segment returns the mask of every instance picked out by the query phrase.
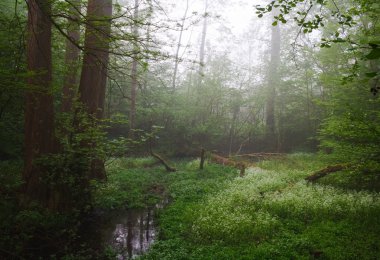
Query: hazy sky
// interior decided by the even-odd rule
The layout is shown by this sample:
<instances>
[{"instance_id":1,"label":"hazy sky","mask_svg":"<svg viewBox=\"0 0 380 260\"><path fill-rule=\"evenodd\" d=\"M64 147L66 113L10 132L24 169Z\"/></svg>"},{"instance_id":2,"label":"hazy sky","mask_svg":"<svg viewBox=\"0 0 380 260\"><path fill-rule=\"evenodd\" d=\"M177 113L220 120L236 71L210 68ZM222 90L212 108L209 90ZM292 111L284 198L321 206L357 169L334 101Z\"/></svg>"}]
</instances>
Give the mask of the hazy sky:
<instances>
[{"instance_id":1,"label":"hazy sky","mask_svg":"<svg viewBox=\"0 0 380 260\"><path fill-rule=\"evenodd\" d=\"M252 19L257 19L254 6L266 2L251 0L208 0L209 5L208 12L209 13L207 35L206 40L209 51L206 55L210 55L210 50L217 52L232 52L236 48L237 40L245 33L247 33L252 22ZM189 5L188 16L195 12L199 15L193 15L193 19L187 20L185 25L188 25L197 18L200 21L184 32L181 45L183 46L181 54L186 44L190 43L190 47L186 48L187 52L192 51L186 54L185 58L196 59L198 58L200 39L203 24L201 15L204 14L205 0L190 0ZM168 17L179 20L183 17L186 7L186 0L166 0L161 3L166 7ZM172 31L170 35L175 44L178 42L179 32ZM176 47L173 45L171 52L174 53Z\"/></svg>"},{"instance_id":2,"label":"hazy sky","mask_svg":"<svg viewBox=\"0 0 380 260\"><path fill-rule=\"evenodd\" d=\"M208 24L206 40L206 48L205 53L207 61L216 57L224 57L229 60L235 66L243 70L263 61L263 56L269 45L270 29L270 21L264 18L260 19L257 16L255 6L259 4L264 5L265 1L253 0L207 0L209 4L208 11ZM189 7L186 21L181 43L180 56L184 60L179 65L179 78L183 77L190 68L195 69L199 66L196 62L199 62L199 53L205 8L205 0L189 0ZM160 11L155 11L156 19L155 23L160 27L165 24L172 28L168 30L162 29L156 35L163 45L160 45L160 51L166 52L174 57L177 48L179 33L177 23L181 23L186 7L186 0L158 0L153 2L160 5L155 9ZM135 1L117 0L124 7L129 6L130 9ZM169 65L174 64L174 59L163 61ZM140 8L144 9L144 3Z\"/></svg>"}]
</instances>

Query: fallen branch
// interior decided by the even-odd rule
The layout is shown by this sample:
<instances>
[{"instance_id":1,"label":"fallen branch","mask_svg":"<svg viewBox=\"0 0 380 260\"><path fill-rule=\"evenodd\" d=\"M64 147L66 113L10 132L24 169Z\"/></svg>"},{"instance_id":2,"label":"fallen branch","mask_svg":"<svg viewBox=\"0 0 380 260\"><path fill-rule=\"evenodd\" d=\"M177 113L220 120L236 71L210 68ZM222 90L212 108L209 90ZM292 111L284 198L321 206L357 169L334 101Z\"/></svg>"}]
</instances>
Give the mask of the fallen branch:
<instances>
[{"instance_id":1,"label":"fallen branch","mask_svg":"<svg viewBox=\"0 0 380 260\"><path fill-rule=\"evenodd\" d=\"M159 160L159 162L165 166L166 171L171 172L176 172L176 168L174 168L169 165L168 164L162 157L152 151L150 152L152 156L158 160Z\"/></svg>"},{"instance_id":2,"label":"fallen branch","mask_svg":"<svg viewBox=\"0 0 380 260\"><path fill-rule=\"evenodd\" d=\"M347 169L348 168L352 165L346 164L339 164L337 165L329 166L325 168L315 172L311 175L305 178L308 182L314 182L319 179L323 177L332 173Z\"/></svg>"}]
</instances>

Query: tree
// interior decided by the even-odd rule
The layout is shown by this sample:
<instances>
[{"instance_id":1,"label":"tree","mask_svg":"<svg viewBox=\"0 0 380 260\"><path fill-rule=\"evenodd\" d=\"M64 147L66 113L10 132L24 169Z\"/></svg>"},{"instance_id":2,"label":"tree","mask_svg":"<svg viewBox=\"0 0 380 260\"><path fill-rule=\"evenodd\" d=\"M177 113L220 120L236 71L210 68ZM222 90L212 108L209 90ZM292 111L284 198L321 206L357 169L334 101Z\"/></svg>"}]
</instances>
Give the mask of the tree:
<instances>
[{"instance_id":1,"label":"tree","mask_svg":"<svg viewBox=\"0 0 380 260\"><path fill-rule=\"evenodd\" d=\"M109 60L109 56L111 27L112 5L112 0L89 0L87 11L87 22L85 36L83 63L79 89L79 100L83 105L86 112L94 123L103 117L108 64ZM97 158L91 161L91 168L89 176L90 178L101 179L106 179L103 159ZM97 145L96 144L86 143L85 146Z\"/></svg>"},{"instance_id":2,"label":"tree","mask_svg":"<svg viewBox=\"0 0 380 260\"><path fill-rule=\"evenodd\" d=\"M189 7L189 0L186 0L186 6L184 14L179 28L180 32L178 40L177 47L175 55L175 62L173 76L172 85L173 91L176 87L177 74L179 62L179 54L181 46L182 38L183 33Z\"/></svg>"},{"instance_id":3,"label":"tree","mask_svg":"<svg viewBox=\"0 0 380 260\"><path fill-rule=\"evenodd\" d=\"M301 33L307 34L319 29L323 30L329 22L337 25L336 29L327 35L323 34L320 43L320 47L330 48L334 44L347 43L350 47L347 51L355 53L362 59L373 61L379 61L380 57L380 42L376 36L376 32L378 27L376 23L371 25L371 30L368 30L368 23L362 20L369 19L375 22L379 17L380 7L377 0L354 0L351 4L344 1L335 1L313 0L309 1L303 0L275 0L263 7L259 5L256 6L258 17L263 17L264 14L276 10L279 12L274 18L274 26L279 22L286 23L290 20L294 20L299 27L299 32L292 46L296 46L298 37ZM366 38L359 41L355 38L357 31L365 32L372 31ZM365 75L369 78L379 79L380 75L379 70L374 70ZM352 72L344 79L351 79L357 75L356 70L360 67L352 65ZM380 86L376 85L370 87L370 91L375 95L379 92Z\"/></svg>"},{"instance_id":4,"label":"tree","mask_svg":"<svg viewBox=\"0 0 380 260\"><path fill-rule=\"evenodd\" d=\"M26 77L25 73L26 69L25 51L25 26L27 18L27 13L22 11L26 10L26 5L15 5L14 1L2 1L0 4L0 51L1 55L0 60L0 128L0 160L16 159L22 157L21 153L23 144L24 134L24 93L26 82Z\"/></svg>"},{"instance_id":5,"label":"tree","mask_svg":"<svg viewBox=\"0 0 380 260\"><path fill-rule=\"evenodd\" d=\"M72 103L77 91L77 77L79 58L80 54L80 50L75 43L79 44L80 32L80 25L79 23L80 15L79 11L81 6L81 0L69 0L70 5L69 12L70 12L68 20L67 37L70 39L66 39L66 44L65 65L67 66L64 81L63 91L63 96L61 110L63 112L67 112L71 111L72 107Z\"/></svg>"},{"instance_id":6,"label":"tree","mask_svg":"<svg viewBox=\"0 0 380 260\"><path fill-rule=\"evenodd\" d=\"M279 26L272 26L271 31L271 39L270 60L267 78L268 85L267 86L266 114L266 128L265 133L266 135L267 149L272 150L276 149L276 131L275 112L275 108L276 86L279 82L278 69L280 58L280 33Z\"/></svg>"},{"instance_id":7,"label":"tree","mask_svg":"<svg viewBox=\"0 0 380 260\"><path fill-rule=\"evenodd\" d=\"M133 47L134 52L132 57L131 80L131 86L130 109L130 115L129 122L130 126L129 133L129 137L133 139L134 137L134 133L136 122L136 93L138 82L138 72L137 68L138 62L138 58L139 48L137 44L137 39L139 35L138 28L139 5L139 1L135 0L134 9L134 13L133 18L134 22L133 27L133 36L136 38L134 44L134 49Z\"/></svg>"},{"instance_id":8,"label":"tree","mask_svg":"<svg viewBox=\"0 0 380 260\"><path fill-rule=\"evenodd\" d=\"M28 79L28 88L26 92L25 111L25 153L23 177L24 183L24 198L22 204L27 205L33 201L37 201L43 206L52 209L56 209L59 203L54 199L52 187L49 184L47 178L47 171L42 164L37 161L55 152L56 148L56 143L54 135L54 114L52 86L51 35L52 24L49 17L51 10L51 5L49 0L32 0L28 2L28 33L27 56L27 69L31 75Z\"/></svg>"},{"instance_id":9,"label":"tree","mask_svg":"<svg viewBox=\"0 0 380 260\"><path fill-rule=\"evenodd\" d=\"M204 62L205 56L205 47L207 31L208 19L208 0L205 0L204 14L202 31L201 38L201 42L199 54L199 67L198 71L199 75L199 84L201 83L204 72L202 71L204 71L205 61Z\"/></svg>"}]
</instances>

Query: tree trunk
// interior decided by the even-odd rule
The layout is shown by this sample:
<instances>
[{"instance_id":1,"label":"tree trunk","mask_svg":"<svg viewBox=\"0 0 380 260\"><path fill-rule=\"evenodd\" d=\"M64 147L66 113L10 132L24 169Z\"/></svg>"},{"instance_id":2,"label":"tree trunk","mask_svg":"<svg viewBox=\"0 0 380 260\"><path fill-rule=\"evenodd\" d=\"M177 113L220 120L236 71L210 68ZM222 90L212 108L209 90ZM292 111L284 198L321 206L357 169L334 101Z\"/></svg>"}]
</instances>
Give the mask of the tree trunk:
<instances>
[{"instance_id":1,"label":"tree trunk","mask_svg":"<svg viewBox=\"0 0 380 260\"><path fill-rule=\"evenodd\" d=\"M271 35L271 57L268 72L267 100L266 103L266 119L265 117L266 125L266 130L265 128L267 150L272 151L276 150L276 141L277 143L275 124L275 106L276 86L278 83L278 67L280 59L280 31L279 26L272 26Z\"/></svg>"},{"instance_id":2,"label":"tree trunk","mask_svg":"<svg viewBox=\"0 0 380 260\"><path fill-rule=\"evenodd\" d=\"M149 52L152 47L152 38L151 34L154 9L153 7L152 0L147 0L148 8L148 13L147 18L148 16L148 25L146 31L146 50ZM144 74L142 77L143 80L141 89L145 92L147 91L149 76L149 70L147 65L146 68L144 70ZM149 64L149 57L147 54L145 58L145 63L148 64Z\"/></svg>"},{"instance_id":3,"label":"tree trunk","mask_svg":"<svg viewBox=\"0 0 380 260\"><path fill-rule=\"evenodd\" d=\"M240 111L240 105L236 105L236 103L233 108L233 115L230 127L229 134L229 156L231 156L232 152L233 142L236 134L235 131L235 126L238 116L238 115Z\"/></svg>"},{"instance_id":4,"label":"tree trunk","mask_svg":"<svg viewBox=\"0 0 380 260\"><path fill-rule=\"evenodd\" d=\"M189 7L189 0L187 0L186 3L186 7L185 11L180 28L180 33L178 41L176 53L175 58L175 63L173 76L172 85L173 91L176 87L176 83L177 75L179 60L179 53L181 46L183 32L186 18L187 18L187 15Z\"/></svg>"},{"instance_id":5,"label":"tree trunk","mask_svg":"<svg viewBox=\"0 0 380 260\"><path fill-rule=\"evenodd\" d=\"M139 49L137 45L138 31L138 21L137 23L139 8L139 4L138 0L135 0L134 11L134 18L133 33L136 38L136 41L132 44L134 44L134 51L132 63L131 74L131 93L130 114L129 122L130 124L129 137L134 140L134 131L136 127L136 94L138 82L137 75L138 56Z\"/></svg>"},{"instance_id":6,"label":"tree trunk","mask_svg":"<svg viewBox=\"0 0 380 260\"><path fill-rule=\"evenodd\" d=\"M83 62L79 90L79 101L83 104L84 108L91 118L101 119L103 116L105 93L109 55L112 8L112 0L88 0L87 17L87 21L85 37ZM89 177L91 179L106 179L104 163L100 158L92 161ZM86 145L97 145L95 144L83 144Z\"/></svg>"},{"instance_id":7,"label":"tree trunk","mask_svg":"<svg viewBox=\"0 0 380 260\"><path fill-rule=\"evenodd\" d=\"M78 75L77 77L79 59L80 51L78 47L74 45L71 41L67 39L66 44L65 63L67 67L64 80L63 93L61 112L68 112L72 110L72 103L77 91ZM70 17L68 20L68 25L67 34L75 43L79 43L80 33L80 28L79 23L80 15L78 11L80 9L80 5L81 0L71 0L70 10Z\"/></svg>"},{"instance_id":8,"label":"tree trunk","mask_svg":"<svg viewBox=\"0 0 380 260\"><path fill-rule=\"evenodd\" d=\"M198 73L199 71L199 85L201 84L203 76L204 76L204 70L205 60L204 62L205 56L205 46L207 30L207 25L208 12L207 14L208 8L208 0L205 0L205 4L204 19L202 32L201 39L200 51L199 68Z\"/></svg>"},{"instance_id":9,"label":"tree trunk","mask_svg":"<svg viewBox=\"0 0 380 260\"><path fill-rule=\"evenodd\" d=\"M51 22L49 18L51 7L49 0L30 0L28 3L28 31L27 54L27 70L35 74L28 78L28 90L26 91L25 106L25 151L23 178L24 184L23 190L25 195L21 203L24 206L28 206L32 201L36 201L44 207L52 209L57 208L57 203L51 200L51 189L46 179L47 172L41 164L37 164L35 160L55 152L54 124L54 113L52 89L51 83L52 79L51 44Z\"/></svg>"},{"instance_id":10,"label":"tree trunk","mask_svg":"<svg viewBox=\"0 0 380 260\"><path fill-rule=\"evenodd\" d=\"M200 170L203 170L204 168L205 156L206 152L204 148L201 149L200 164Z\"/></svg>"}]
</instances>

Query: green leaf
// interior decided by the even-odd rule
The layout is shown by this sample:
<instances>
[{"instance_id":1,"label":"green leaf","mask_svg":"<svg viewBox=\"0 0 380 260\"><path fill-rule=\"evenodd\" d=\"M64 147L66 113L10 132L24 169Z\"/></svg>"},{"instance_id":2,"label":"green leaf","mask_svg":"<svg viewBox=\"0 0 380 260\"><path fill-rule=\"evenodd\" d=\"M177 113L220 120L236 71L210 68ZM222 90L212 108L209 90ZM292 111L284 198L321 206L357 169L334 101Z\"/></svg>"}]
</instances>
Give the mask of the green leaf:
<instances>
[{"instance_id":1,"label":"green leaf","mask_svg":"<svg viewBox=\"0 0 380 260\"><path fill-rule=\"evenodd\" d=\"M347 42L345 40L339 37L333 40L332 41L332 42L337 43Z\"/></svg>"},{"instance_id":2,"label":"green leaf","mask_svg":"<svg viewBox=\"0 0 380 260\"><path fill-rule=\"evenodd\" d=\"M373 49L375 49L379 47L379 44L378 43L370 42L367 44Z\"/></svg>"},{"instance_id":3,"label":"green leaf","mask_svg":"<svg viewBox=\"0 0 380 260\"><path fill-rule=\"evenodd\" d=\"M365 56L368 60L372 60L379 59L380 57L380 48L374 48L376 49L372 49L370 53Z\"/></svg>"},{"instance_id":4,"label":"green leaf","mask_svg":"<svg viewBox=\"0 0 380 260\"><path fill-rule=\"evenodd\" d=\"M276 26L278 22L276 21L275 20L272 24L272 26Z\"/></svg>"},{"instance_id":5,"label":"green leaf","mask_svg":"<svg viewBox=\"0 0 380 260\"><path fill-rule=\"evenodd\" d=\"M365 75L370 78L372 78L377 76L377 72L368 72L370 73L366 73Z\"/></svg>"}]
</instances>

